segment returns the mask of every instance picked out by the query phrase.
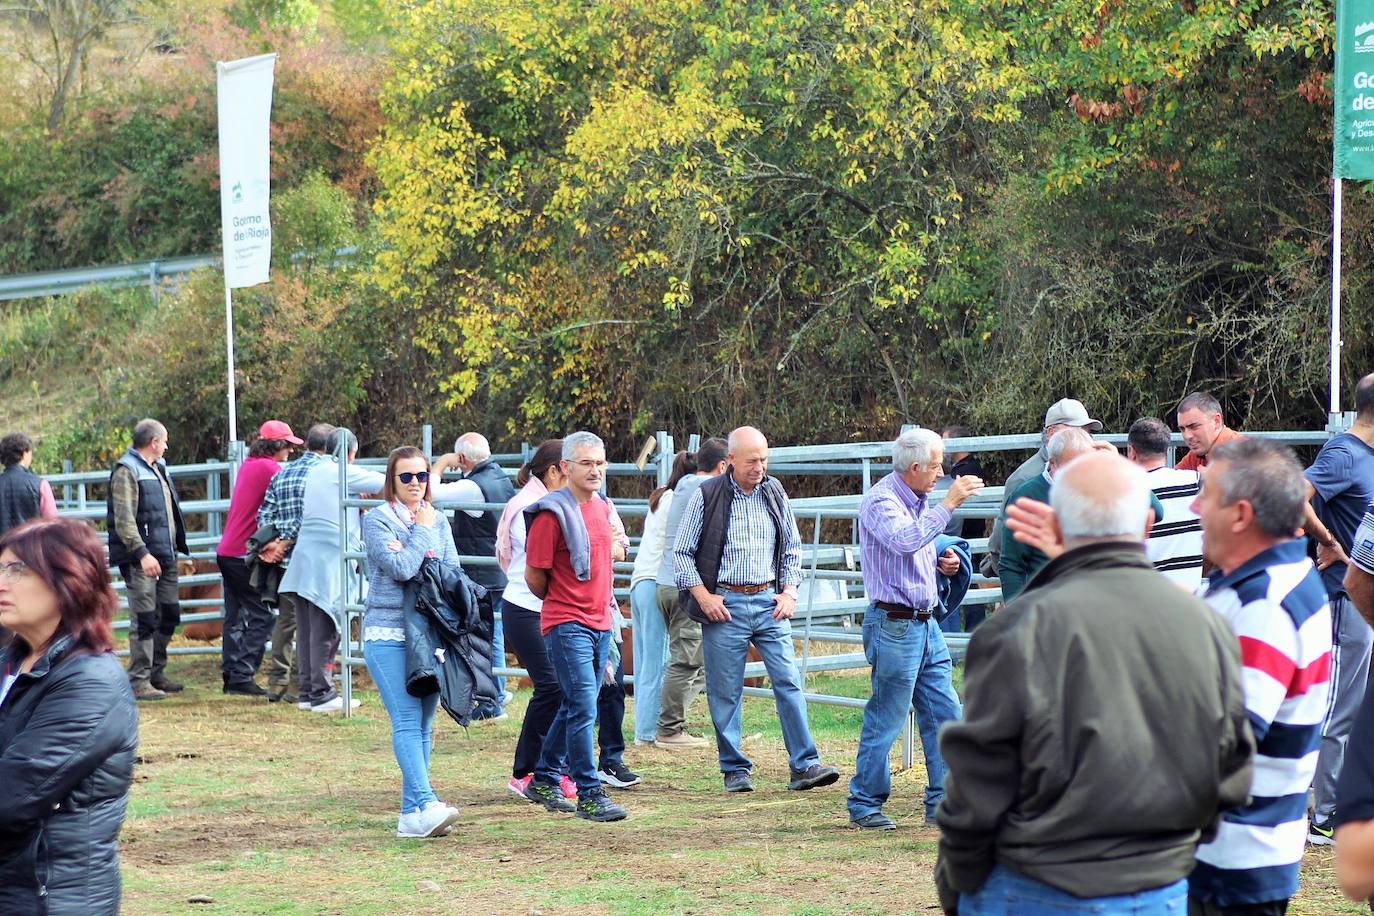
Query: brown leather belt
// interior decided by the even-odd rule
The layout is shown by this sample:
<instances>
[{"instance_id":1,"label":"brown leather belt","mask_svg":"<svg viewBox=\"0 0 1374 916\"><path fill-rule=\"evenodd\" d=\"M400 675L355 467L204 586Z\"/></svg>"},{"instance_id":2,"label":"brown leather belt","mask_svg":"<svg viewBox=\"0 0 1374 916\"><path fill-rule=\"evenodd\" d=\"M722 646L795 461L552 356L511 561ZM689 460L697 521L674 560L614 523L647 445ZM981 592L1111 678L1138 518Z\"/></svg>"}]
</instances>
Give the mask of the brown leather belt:
<instances>
[{"instance_id":1,"label":"brown leather belt","mask_svg":"<svg viewBox=\"0 0 1374 916\"><path fill-rule=\"evenodd\" d=\"M727 591L747 595L753 595L764 591L772 587L772 581L764 583L751 585L740 585L724 583L718 583L718 588Z\"/></svg>"},{"instance_id":2,"label":"brown leather belt","mask_svg":"<svg viewBox=\"0 0 1374 916\"><path fill-rule=\"evenodd\" d=\"M899 604L880 601L873 601L874 606L883 611L889 620L915 620L919 622L929 621L933 614L936 607L914 608Z\"/></svg>"}]
</instances>

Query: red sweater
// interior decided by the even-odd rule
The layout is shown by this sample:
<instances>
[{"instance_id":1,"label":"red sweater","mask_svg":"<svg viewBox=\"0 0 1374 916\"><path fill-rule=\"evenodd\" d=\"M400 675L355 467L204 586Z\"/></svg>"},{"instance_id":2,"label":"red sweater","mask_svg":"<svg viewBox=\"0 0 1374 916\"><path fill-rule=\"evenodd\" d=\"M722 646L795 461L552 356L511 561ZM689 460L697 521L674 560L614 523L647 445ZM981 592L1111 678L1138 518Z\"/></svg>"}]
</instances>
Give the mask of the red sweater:
<instances>
[{"instance_id":1,"label":"red sweater","mask_svg":"<svg viewBox=\"0 0 1374 916\"><path fill-rule=\"evenodd\" d=\"M257 456L249 458L240 466L226 518L224 532L215 552L219 555L229 557L241 557L247 554L247 540L257 529L257 514L271 479L281 469L281 465L271 456Z\"/></svg>"}]
</instances>

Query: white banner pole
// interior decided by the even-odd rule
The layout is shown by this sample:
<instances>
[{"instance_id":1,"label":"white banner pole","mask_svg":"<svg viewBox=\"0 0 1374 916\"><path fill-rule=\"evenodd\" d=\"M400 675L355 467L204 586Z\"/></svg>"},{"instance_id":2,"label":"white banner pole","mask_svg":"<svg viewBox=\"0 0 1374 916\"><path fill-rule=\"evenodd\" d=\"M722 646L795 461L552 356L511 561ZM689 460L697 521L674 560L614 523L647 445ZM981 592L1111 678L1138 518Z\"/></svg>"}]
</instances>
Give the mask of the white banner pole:
<instances>
[{"instance_id":1,"label":"white banner pole","mask_svg":"<svg viewBox=\"0 0 1374 916\"><path fill-rule=\"evenodd\" d=\"M1332 278L1330 328L1330 412L1333 420L1339 419L1340 411L1341 304L1340 297L1341 290L1342 260L1341 256L1343 191L1341 178L1337 177L1334 184L1333 205Z\"/></svg>"},{"instance_id":2,"label":"white banner pole","mask_svg":"<svg viewBox=\"0 0 1374 916\"><path fill-rule=\"evenodd\" d=\"M225 290L225 312L227 372L228 421L229 443L237 442L235 362L232 296L231 288L226 283Z\"/></svg>"}]
</instances>

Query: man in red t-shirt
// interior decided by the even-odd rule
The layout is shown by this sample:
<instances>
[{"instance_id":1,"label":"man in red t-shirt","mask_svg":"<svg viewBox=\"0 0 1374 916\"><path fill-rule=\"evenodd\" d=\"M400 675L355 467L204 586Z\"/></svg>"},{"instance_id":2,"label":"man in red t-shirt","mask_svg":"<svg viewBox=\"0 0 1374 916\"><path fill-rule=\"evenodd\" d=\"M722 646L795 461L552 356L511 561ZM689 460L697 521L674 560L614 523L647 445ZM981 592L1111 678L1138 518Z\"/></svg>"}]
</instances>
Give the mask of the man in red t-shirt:
<instances>
[{"instance_id":1,"label":"man in red t-shirt","mask_svg":"<svg viewBox=\"0 0 1374 916\"><path fill-rule=\"evenodd\" d=\"M606 472L605 443L591 432L576 432L563 439L561 467L568 480L567 488L551 492L525 512L530 521L526 541L526 583L535 596L542 598L541 631L563 695L563 702L549 730L535 772L524 794L552 811L575 810L578 817L600 822L625 819L627 811L607 798L595 765L593 729L597 714L597 698L610 647L613 554L620 551L611 533L609 504L599 491ZM579 791L576 809L560 794L559 781L564 762Z\"/></svg>"}]
</instances>

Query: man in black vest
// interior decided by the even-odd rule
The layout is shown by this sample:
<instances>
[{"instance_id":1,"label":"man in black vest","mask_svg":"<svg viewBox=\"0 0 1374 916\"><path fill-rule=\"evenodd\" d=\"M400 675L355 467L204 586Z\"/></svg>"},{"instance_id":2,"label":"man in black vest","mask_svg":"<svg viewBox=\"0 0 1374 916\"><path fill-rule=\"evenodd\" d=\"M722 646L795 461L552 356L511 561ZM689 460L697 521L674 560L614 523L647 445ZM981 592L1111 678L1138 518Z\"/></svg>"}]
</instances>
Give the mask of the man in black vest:
<instances>
[{"instance_id":1,"label":"man in black vest","mask_svg":"<svg viewBox=\"0 0 1374 916\"><path fill-rule=\"evenodd\" d=\"M35 517L57 517L55 500L49 484L30 470L33 454L33 441L24 433L10 433L0 439L0 492L0 535Z\"/></svg>"},{"instance_id":2,"label":"man in black vest","mask_svg":"<svg viewBox=\"0 0 1374 916\"><path fill-rule=\"evenodd\" d=\"M795 663L790 624L801 579L801 541L786 493L777 479L767 476L767 439L754 427L740 427L729 435L727 472L703 483L689 499L674 547L674 576L684 610L702 624L708 704L717 738L719 762L727 792L752 792L751 763L739 746L740 739L744 668L750 643L761 653L772 688L791 768L790 790L805 790L835 783L838 770L822 765L808 726L806 705Z\"/></svg>"},{"instance_id":3,"label":"man in black vest","mask_svg":"<svg viewBox=\"0 0 1374 916\"><path fill-rule=\"evenodd\" d=\"M166 679L167 646L180 621L176 553L189 554L185 528L176 492L162 459L168 444L167 428L154 419L143 419L134 427L132 445L113 468L107 492L107 525L110 564L118 567L126 585L130 616L130 656L127 675L137 701L164 699L167 693L183 690L182 684Z\"/></svg>"},{"instance_id":4,"label":"man in black vest","mask_svg":"<svg viewBox=\"0 0 1374 916\"><path fill-rule=\"evenodd\" d=\"M436 459L433 470L436 481L449 467L457 467L464 475L460 481L435 485L433 494L437 499L505 505L515 493L509 475L492 460L488 440L477 432L464 432L454 443L454 452ZM499 615L500 597L507 584L505 573L495 561L496 532L502 510L472 510L456 509L453 516L453 533L458 555L492 558L491 565L464 564L464 570L474 581L486 587L493 596L493 609ZM505 663L504 637L499 616L493 621L493 667L503 667ZM500 702L476 710L475 719L495 719L506 718ZM507 699L504 677L497 677L502 700Z\"/></svg>"}]
</instances>

